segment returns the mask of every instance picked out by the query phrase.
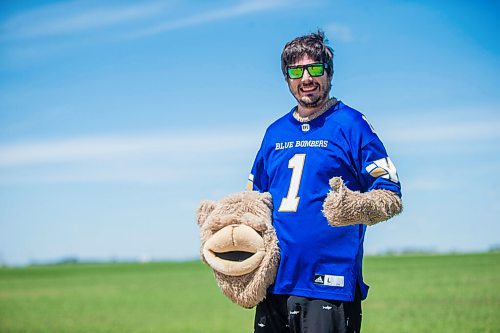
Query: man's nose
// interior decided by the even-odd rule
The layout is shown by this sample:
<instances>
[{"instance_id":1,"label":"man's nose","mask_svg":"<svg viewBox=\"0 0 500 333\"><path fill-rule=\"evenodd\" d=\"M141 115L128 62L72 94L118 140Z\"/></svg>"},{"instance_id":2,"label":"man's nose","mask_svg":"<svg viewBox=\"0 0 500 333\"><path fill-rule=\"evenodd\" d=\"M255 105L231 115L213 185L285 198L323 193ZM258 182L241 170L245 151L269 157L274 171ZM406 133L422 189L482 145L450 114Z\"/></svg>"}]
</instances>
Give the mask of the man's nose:
<instances>
[{"instance_id":1,"label":"man's nose","mask_svg":"<svg viewBox=\"0 0 500 333\"><path fill-rule=\"evenodd\" d=\"M301 81L305 82L313 80L312 79L312 78L309 73L307 69L305 68L304 67L303 77L302 75Z\"/></svg>"}]
</instances>

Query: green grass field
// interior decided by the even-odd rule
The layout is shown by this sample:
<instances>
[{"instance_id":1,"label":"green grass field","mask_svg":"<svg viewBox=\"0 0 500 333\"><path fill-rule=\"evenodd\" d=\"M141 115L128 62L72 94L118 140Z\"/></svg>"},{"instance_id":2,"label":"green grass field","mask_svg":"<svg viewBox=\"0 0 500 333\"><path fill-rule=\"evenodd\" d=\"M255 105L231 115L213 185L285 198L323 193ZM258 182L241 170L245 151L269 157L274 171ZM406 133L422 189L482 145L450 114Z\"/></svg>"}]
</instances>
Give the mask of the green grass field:
<instances>
[{"instance_id":1,"label":"green grass field","mask_svg":"<svg viewBox=\"0 0 500 333\"><path fill-rule=\"evenodd\" d=\"M210 270L199 262L181 263L117 264L35 266L23 268L0 268L0 333L8 333L113 332L119 333L134 332L225 333L252 332L253 310L242 309L228 301L218 290ZM460 255L384 256L365 258L365 279L371 286L369 298L363 303L363 320L362 331L366 333L415 332L500 332L500 253Z\"/></svg>"}]
</instances>

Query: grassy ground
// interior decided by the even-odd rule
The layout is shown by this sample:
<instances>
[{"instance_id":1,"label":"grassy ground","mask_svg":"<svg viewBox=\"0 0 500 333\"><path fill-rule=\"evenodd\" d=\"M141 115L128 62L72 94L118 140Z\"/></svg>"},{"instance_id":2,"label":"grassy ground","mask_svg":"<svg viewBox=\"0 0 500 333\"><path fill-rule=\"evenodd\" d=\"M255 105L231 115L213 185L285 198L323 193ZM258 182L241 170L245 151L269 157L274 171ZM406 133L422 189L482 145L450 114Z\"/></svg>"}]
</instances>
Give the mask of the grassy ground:
<instances>
[{"instance_id":1,"label":"grassy ground","mask_svg":"<svg viewBox=\"0 0 500 333\"><path fill-rule=\"evenodd\" d=\"M369 297L364 303L363 331L372 333L403 332L463 332L471 333L500 332L500 292L498 286L500 282L500 253L490 254L432 256L372 257L365 261L365 278L372 286Z\"/></svg>"},{"instance_id":2,"label":"grassy ground","mask_svg":"<svg viewBox=\"0 0 500 333\"><path fill-rule=\"evenodd\" d=\"M0 269L0 333L63 332L136 332L225 333L252 332L253 310L242 309L228 301L218 290L210 270L199 262L183 263L118 264L43 266ZM406 332L500 332L500 293L496 285L500 282L500 253L470 255L370 257L365 258L365 279L372 286L368 300L364 302L363 332L375 333Z\"/></svg>"}]
</instances>

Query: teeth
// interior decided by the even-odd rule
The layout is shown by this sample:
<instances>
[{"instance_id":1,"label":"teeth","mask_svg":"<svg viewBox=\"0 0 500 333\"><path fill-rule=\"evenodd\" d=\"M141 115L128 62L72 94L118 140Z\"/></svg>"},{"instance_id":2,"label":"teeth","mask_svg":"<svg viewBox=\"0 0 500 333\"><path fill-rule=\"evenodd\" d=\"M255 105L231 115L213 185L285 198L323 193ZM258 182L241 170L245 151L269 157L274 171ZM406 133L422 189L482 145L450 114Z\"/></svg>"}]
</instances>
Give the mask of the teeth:
<instances>
[{"instance_id":1,"label":"teeth","mask_svg":"<svg viewBox=\"0 0 500 333\"><path fill-rule=\"evenodd\" d=\"M308 92L316 90L317 87L316 86L313 86L309 87L301 87L301 90L305 92Z\"/></svg>"}]
</instances>

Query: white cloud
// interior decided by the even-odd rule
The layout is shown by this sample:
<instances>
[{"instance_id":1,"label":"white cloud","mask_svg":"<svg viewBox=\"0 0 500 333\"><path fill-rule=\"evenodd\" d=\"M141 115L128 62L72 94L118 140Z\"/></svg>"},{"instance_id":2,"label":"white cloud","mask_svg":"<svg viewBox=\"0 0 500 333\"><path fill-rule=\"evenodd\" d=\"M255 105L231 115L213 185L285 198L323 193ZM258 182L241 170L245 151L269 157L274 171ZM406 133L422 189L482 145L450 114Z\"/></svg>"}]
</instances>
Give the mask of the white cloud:
<instances>
[{"instance_id":1,"label":"white cloud","mask_svg":"<svg viewBox=\"0 0 500 333\"><path fill-rule=\"evenodd\" d=\"M43 183L77 183L81 182L110 183L139 183L144 184L167 183L205 183L213 181L221 182L227 179L245 179L261 140L260 133L247 130L243 133L234 131L190 133L165 135L109 136L76 138L39 142L27 142L0 146L0 185Z\"/></svg>"},{"instance_id":2,"label":"white cloud","mask_svg":"<svg viewBox=\"0 0 500 333\"><path fill-rule=\"evenodd\" d=\"M440 124L430 121L416 123L412 123L400 126L392 126L383 131L385 139L397 142L417 143L428 142L442 142L465 141L491 140L500 138L500 121L495 119L489 121L479 121L457 122L444 123Z\"/></svg>"},{"instance_id":3,"label":"white cloud","mask_svg":"<svg viewBox=\"0 0 500 333\"><path fill-rule=\"evenodd\" d=\"M58 54L62 54L94 44L106 45L113 42L120 42L138 38L150 36L170 31L270 10L295 5L298 0L246 0L233 5L220 8L199 10L188 16L181 14L183 8L178 1L170 2L155 1L132 5L105 5L107 3L79 1L46 6L9 18L0 25L0 43L8 43L3 48L3 65L14 66L27 61L33 61L38 62ZM9 43L13 41L22 41L22 43Z\"/></svg>"},{"instance_id":4,"label":"white cloud","mask_svg":"<svg viewBox=\"0 0 500 333\"><path fill-rule=\"evenodd\" d=\"M143 3L139 5L131 5L119 7L106 7L98 6L90 8L85 2L70 2L70 3L51 5L20 14L7 20L2 26L0 31L3 39L11 39L22 38L20 39L54 36L102 28L137 20L149 18L165 11L169 6L162 2L153 2Z\"/></svg>"},{"instance_id":5,"label":"white cloud","mask_svg":"<svg viewBox=\"0 0 500 333\"><path fill-rule=\"evenodd\" d=\"M211 184L210 180L217 181L226 178L239 181L244 184L246 174L252 165L241 165L241 167L235 167L238 163L228 154L225 159L217 158L218 163L202 164L198 161L186 160L183 155L172 157L170 161L162 161L154 160L146 161L142 160L136 161L119 161L91 162L85 161L47 168L33 167L26 169L22 168L0 173L0 185L39 184L90 183L140 184L182 184L187 187L201 186ZM180 162L173 159L181 159Z\"/></svg>"},{"instance_id":6,"label":"white cloud","mask_svg":"<svg viewBox=\"0 0 500 333\"><path fill-rule=\"evenodd\" d=\"M186 17L175 19L169 19L161 23L155 23L163 16L175 17L174 7L177 3L158 1L148 2L132 5L111 6L100 2L75 1L67 3L46 6L19 14L6 20L0 27L0 40L29 39L72 34L92 30L96 30L137 21L141 21L142 28L128 35L128 37L139 37L152 35L167 31L249 14L291 5L297 1L271 0L246 0L232 6L209 10ZM133 26L122 27L128 31L138 28Z\"/></svg>"},{"instance_id":7,"label":"white cloud","mask_svg":"<svg viewBox=\"0 0 500 333\"><path fill-rule=\"evenodd\" d=\"M133 157L172 154L205 154L217 152L226 152L255 146L260 137L254 132L248 132L244 134L224 131L223 133L217 132L190 133L166 135L122 136L104 136L86 137L37 142L29 142L0 145L0 167L80 161L119 159L128 159Z\"/></svg>"},{"instance_id":8,"label":"white cloud","mask_svg":"<svg viewBox=\"0 0 500 333\"><path fill-rule=\"evenodd\" d=\"M258 12L277 8L292 4L297 1L271 0L252 0L240 2L239 4L229 7L212 10L175 20L162 23L155 26L146 28L133 33L128 37L143 37L181 28L188 27L210 22L241 16Z\"/></svg>"}]
</instances>

